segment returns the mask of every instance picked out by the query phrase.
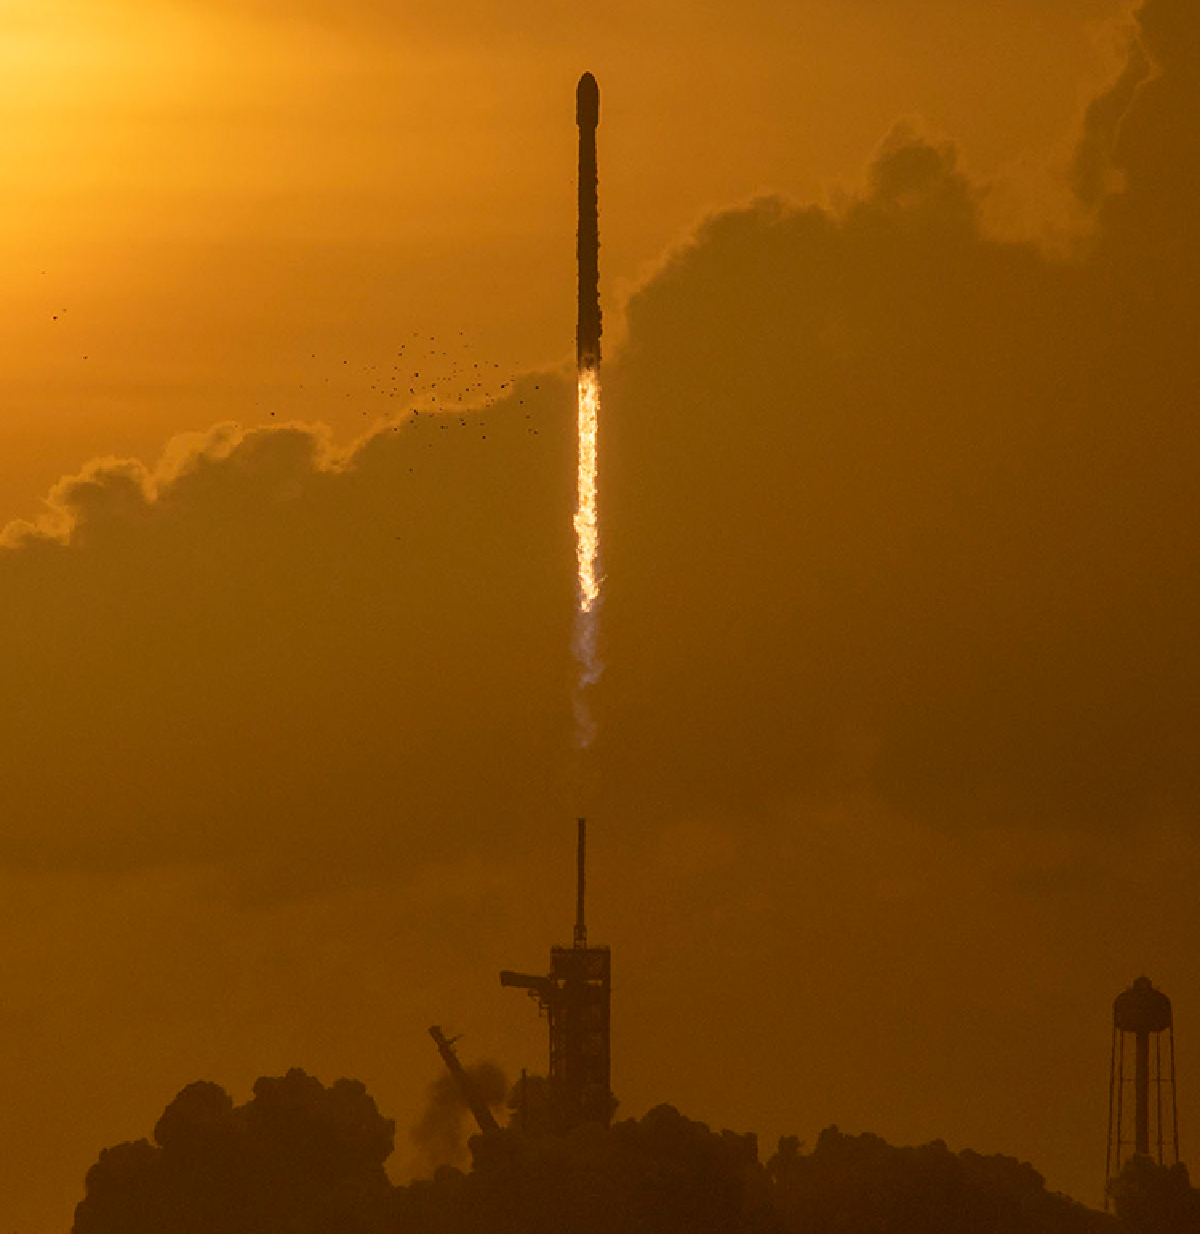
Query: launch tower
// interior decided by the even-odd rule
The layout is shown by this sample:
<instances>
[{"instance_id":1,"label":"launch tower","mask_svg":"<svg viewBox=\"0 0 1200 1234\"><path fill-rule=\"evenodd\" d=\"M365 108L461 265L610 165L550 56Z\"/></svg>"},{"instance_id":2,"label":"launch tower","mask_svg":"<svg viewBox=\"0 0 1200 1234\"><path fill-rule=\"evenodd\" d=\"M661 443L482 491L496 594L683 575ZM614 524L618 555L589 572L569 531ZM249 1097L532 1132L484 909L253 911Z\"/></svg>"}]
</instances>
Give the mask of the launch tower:
<instances>
[{"instance_id":1,"label":"launch tower","mask_svg":"<svg viewBox=\"0 0 1200 1234\"><path fill-rule=\"evenodd\" d=\"M550 975L542 976L502 971L499 978L503 986L527 990L549 1021L548 1120L553 1130L566 1131L584 1121L609 1123L616 1104L611 1092L610 1035L611 956L609 947L588 946L584 907L586 878L586 819L578 819L577 882L577 910L573 946L551 948Z\"/></svg>"},{"instance_id":2,"label":"launch tower","mask_svg":"<svg viewBox=\"0 0 1200 1234\"><path fill-rule=\"evenodd\" d=\"M1126 1161L1134 1155L1152 1158L1160 1165L1172 1165L1179 1161L1179 1138L1177 1118L1172 1006L1169 998L1143 975L1114 1000L1109 1109L1109 1126L1106 1159L1106 1185L1119 1176ZM1132 1119L1127 1098L1132 1085ZM1132 1074L1127 1073L1131 1060Z\"/></svg>"}]
</instances>

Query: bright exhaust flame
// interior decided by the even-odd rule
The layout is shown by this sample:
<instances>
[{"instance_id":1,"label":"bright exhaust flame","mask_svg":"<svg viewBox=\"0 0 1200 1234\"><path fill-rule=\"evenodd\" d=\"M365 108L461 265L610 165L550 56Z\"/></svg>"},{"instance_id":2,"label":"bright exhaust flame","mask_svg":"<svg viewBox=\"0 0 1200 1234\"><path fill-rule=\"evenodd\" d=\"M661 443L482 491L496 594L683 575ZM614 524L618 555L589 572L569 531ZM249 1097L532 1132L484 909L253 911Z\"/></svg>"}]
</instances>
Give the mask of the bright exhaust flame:
<instances>
[{"instance_id":1,"label":"bright exhaust flame","mask_svg":"<svg viewBox=\"0 0 1200 1234\"><path fill-rule=\"evenodd\" d=\"M597 453L599 398L599 381L596 366L580 368L578 380L578 461L576 510L573 518L577 549L577 606L574 640L574 653L580 668L574 702L578 744L585 749L595 736L595 724L586 696L587 689L597 681L603 667L598 658L596 622L601 580L598 572L599 538L597 507Z\"/></svg>"},{"instance_id":2,"label":"bright exhaust flame","mask_svg":"<svg viewBox=\"0 0 1200 1234\"><path fill-rule=\"evenodd\" d=\"M597 495L597 449L599 394L598 374L594 367L580 370L578 386L578 458L577 503L574 522L577 540L578 594L580 611L590 613L599 599L599 583L597 575L598 542Z\"/></svg>"}]
</instances>

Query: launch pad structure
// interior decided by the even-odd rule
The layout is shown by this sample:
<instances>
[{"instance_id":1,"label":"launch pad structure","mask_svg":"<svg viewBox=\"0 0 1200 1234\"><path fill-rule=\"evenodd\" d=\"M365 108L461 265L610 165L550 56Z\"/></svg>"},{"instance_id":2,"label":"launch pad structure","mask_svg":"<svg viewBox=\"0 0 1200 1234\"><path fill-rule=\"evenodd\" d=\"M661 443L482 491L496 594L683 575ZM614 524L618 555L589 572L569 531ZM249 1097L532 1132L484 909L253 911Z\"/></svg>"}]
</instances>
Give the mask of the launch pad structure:
<instances>
[{"instance_id":1,"label":"launch pad structure","mask_svg":"<svg viewBox=\"0 0 1200 1234\"><path fill-rule=\"evenodd\" d=\"M616 1104L611 1091L611 955L609 947L588 946L585 916L586 870L586 819L578 819L577 874L577 910L572 947L552 946L549 975L541 976L504 970L499 974L502 986L526 990L536 1001L549 1026L548 1107L546 1116L553 1130L565 1131L583 1122L609 1123Z\"/></svg>"},{"instance_id":2,"label":"launch pad structure","mask_svg":"<svg viewBox=\"0 0 1200 1234\"><path fill-rule=\"evenodd\" d=\"M549 972L546 976L504 970L500 974L501 986L525 990L536 1001L549 1026L549 1059L546 1077L523 1077L515 1094L514 1123L527 1133L564 1133L587 1121L608 1125L617 1104L611 1090L611 949L588 945L585 915L586 875L586 818L578 818L576 919L572 946L552 946ZM499 1131L499 1124L454 1051L454 1042L436 1025L428 1030L482 1133Z\"/></svg>"}]
</instances>

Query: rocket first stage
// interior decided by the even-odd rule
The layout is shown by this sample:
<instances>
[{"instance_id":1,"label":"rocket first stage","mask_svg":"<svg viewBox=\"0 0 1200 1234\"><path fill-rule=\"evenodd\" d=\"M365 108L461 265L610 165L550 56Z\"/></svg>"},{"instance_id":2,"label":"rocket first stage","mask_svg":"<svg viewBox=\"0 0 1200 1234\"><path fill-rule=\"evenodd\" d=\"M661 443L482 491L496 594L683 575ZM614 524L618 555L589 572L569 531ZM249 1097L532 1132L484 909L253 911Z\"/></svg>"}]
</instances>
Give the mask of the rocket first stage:
<instances>
[{"instance_id":1,"label":"rocket first stage","mask_svg":"<svg viewBox=\"0 0 1200 1234\"><path fill-rule=\"evenodd\" d=\"M578 238L577 242L578 290L577 359L579 370L596 368L600 360L601 317L598 281L598 181L596 135L599 117L599 94L596 79L587 71L579 80L576 95L576 119L579 130L578 184Z\"/></svg>"},{"instance_id":2,"label":"rocket first stage","mask_svg":"<svg viewBox=\"0 0 1200 1234\"><path fill-rule=\"evenodd\" d=\"M598 438L600 401L599 378L601 323L598 282L598 188L596 136L599 114L599 98L596 80L586 72L578 82L576 119L579 130L577 267L578 271L577 369L578 387L578 463L576 505L573 520L576 537L577 575L577 604L572 646L579 669L573 696L578 749L588 749L597 729L586 694L598 680L603 668L598 652L597 620L602 578L599 568L598 477Z\"/></svg>"}]
</instances>

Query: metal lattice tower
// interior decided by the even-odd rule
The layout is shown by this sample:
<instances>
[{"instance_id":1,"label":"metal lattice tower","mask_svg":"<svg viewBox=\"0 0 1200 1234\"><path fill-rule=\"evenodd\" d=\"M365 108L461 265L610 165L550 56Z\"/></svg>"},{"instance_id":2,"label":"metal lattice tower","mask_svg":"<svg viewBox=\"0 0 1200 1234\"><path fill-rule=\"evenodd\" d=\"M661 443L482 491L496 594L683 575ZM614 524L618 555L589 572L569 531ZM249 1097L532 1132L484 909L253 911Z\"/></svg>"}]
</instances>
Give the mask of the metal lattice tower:
<instances>
[{"instance_id":1,"label":"metal lattice tower","mask_svg":"<svg viewBox=\"0 0 1200 1234\"><path fill-rule=\"evenodd\" d=\"M1147 1157L1164 1166L1179 1162L1179 1138L1176 1095L1172 1006L1169 998L1143 975L1114 1000L1106 1171L1106 1208L1108 1203L1108 1184L1118 1177L1131 1156Z\"/></svg>"},{"instance_id":2,"label":"metal lattice tower","mask_svg":"<svg viewBox=\"0 0 1200 1234\"><path fill-rule=\"evenodd\" d=\"M553 1109L550 1118L554 1130L564 1131L587 1120L608 1124L616 1104L611 1091L611 1045L610 1041L611 957L609 947L588 946L584 910L586 843L586 820L578 819L577 908L573 947L552 947L549 975L544 977L505 971L500 974L501 985L525 989L535 998L549 1022L549 1079Z\"/></svg>"}]
</instances>

